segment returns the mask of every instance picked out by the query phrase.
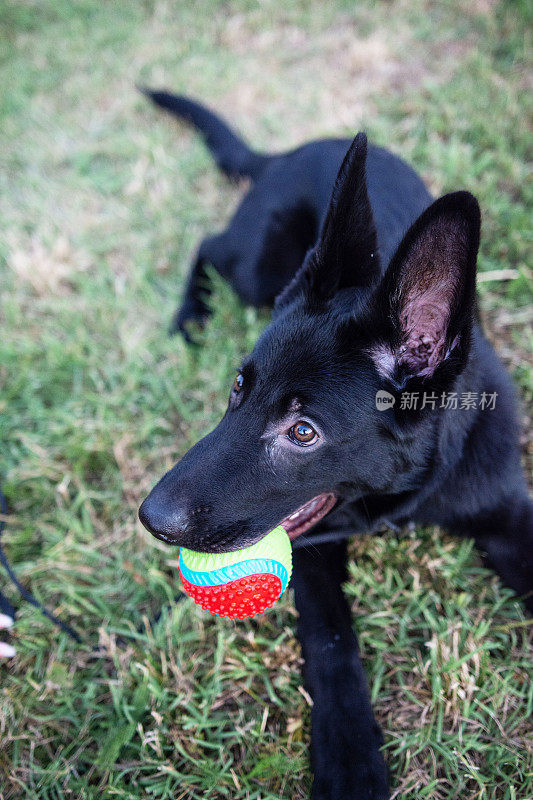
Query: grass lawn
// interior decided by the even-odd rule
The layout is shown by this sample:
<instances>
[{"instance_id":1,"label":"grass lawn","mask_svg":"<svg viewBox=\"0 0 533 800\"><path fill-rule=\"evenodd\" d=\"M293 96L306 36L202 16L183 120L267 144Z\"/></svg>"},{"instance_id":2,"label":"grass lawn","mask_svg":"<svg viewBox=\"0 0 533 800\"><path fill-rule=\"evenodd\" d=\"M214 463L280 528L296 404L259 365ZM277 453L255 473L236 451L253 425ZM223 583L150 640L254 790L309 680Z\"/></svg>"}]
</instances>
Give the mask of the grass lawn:
<instances>
[{"instance_id":1,"label":"grass lawn","mask_svg":"<svg viewBox=\"0 0 533 800\"><path fill-rule=\"evenodd\" d=\"M188 601L173 603L177 588L176 553L158 545L137 523L136 507L155 479L215 424L222 413L239 356L251 348L268 315L244 308L217 280L217 310L196 350L165 334L199 237L221 227L243 190L218 175L200 138L149 105L133 88L136 81L188 92L213 104L259 148L282 149L321 135L350 135L359 129L407 158L422 173L434 194L466 187L479 197L483 213L479 289L486 327L515 378L525 408L533 399L531 305L533 290L529 243L532 186L528 184L527 3L489 0L391 0L385 2L246 0L142 0L4 0L0 7L0 437L0 475L10 506L4 546L20 578L44 602L83 633L83 645L75 645L29 605L21 604L14 635L18 658L0 666L0 798L113 798L290 800L309 797L309 704L302 687L291 594L270 613L244 623L213 619ZM523 607L480 562L469 541L456 541L436 530L354 541L349 593L397 800L525 800L533 797L531 643ZM524 459L532 448L524 434Z\"/></svg>"}]
</instances>

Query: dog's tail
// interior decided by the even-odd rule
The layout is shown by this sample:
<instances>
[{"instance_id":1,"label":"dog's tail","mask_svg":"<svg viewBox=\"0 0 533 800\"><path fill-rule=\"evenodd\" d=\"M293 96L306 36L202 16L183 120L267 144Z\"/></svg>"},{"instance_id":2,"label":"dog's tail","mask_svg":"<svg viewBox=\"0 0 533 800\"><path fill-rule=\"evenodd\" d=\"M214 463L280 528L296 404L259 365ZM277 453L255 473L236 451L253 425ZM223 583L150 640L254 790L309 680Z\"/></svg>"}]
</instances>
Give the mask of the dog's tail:
<instances>
[{"instance_id":1,"label":"dog's tail","mask_svg":"<svg viewBox=\"0 0 533 800\"><path fill-rule=\"evenodd\" d=\"M174 115L189 122L201 133L217 164L224 173L233 178L245 176L257 179L272 156L255 152L219 117L201 104L182 95L174 95L165 91L152 90L140 85L138 89L160 107L165 109Z\"/></svg>"}]
</instances>

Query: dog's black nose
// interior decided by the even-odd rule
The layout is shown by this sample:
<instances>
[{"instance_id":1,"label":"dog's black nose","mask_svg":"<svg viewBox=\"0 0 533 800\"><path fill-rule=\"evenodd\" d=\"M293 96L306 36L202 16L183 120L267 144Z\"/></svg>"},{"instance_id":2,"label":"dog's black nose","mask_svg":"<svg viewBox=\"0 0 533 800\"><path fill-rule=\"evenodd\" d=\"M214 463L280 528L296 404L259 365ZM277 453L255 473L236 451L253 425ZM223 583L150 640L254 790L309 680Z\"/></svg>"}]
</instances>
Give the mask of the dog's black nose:
<instances>
[{"instance_id":1,"label":"dog's black nose","mask_svg":"<svg viewBox=\"0 0 533 800\"><path fill-rule=\"evenodd\" d=\"M181 545L185 538L190 518L189 513L185 505L163 503L151 494L142 503L138 512L140 521L155 537L169 544Z\"/></svg>"}]
</instances>

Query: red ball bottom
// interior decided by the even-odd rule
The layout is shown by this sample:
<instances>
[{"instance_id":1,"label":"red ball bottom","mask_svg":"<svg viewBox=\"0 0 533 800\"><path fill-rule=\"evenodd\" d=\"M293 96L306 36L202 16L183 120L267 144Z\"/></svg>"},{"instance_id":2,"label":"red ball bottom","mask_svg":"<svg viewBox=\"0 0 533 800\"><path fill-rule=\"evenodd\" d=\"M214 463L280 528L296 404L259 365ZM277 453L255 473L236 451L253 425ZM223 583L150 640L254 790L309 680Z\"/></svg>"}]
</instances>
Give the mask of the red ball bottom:
<instances>
[{"instance_id":1,"label":"red ball bottom","mask_svg":"<svg viewBox=\"0 0 533 800\"><path fill-rule=\"evenodd\" d=\"M280 579L277 575L263 573L255 574L226 583L215 586L199 586L191 583L184 578L180 571L183 586L188 595L205 610L220 616L243 619L262 612L273 605L280 595L282 590L282 584Z\"/></svg>"}]
</instances>

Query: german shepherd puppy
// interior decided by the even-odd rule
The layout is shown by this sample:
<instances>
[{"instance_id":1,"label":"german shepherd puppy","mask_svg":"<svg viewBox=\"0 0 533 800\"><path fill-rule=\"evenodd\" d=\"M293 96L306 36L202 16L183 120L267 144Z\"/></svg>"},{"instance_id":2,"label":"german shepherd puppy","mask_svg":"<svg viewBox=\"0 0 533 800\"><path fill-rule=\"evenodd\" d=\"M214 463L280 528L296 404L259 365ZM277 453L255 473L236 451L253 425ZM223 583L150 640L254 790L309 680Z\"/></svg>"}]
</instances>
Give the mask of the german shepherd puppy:
<instances>
[{"instance_id":1,"label":"german shepherd puppy","mask_svg":"<svg viewBox=\"0 0 533 800\"><path fill-rule=\"evenodd\" d=\"M372 532L384 522L438 525L460 535L471 536L495 571L533 608L533 509L520 463L516 406L513 385L476 320L475 282L480 220L479 204L469 192L457 192L433 201L419 177L399 158L368 143L361 132L352 140L317 140L286 154L267 156L253 153L221 120L193 101L159 92L148 93L156 103L191 121L203 134L220 167L230 175L248 175L253 183L226 231L202 242L174 328L184 330L189 319L202 319L208 310L200 294L205 262L213 265L246 303L274 305L273 319L237 372L224 419L160 480L139 509L144 526L165 543L214 553L250 546L281 522L293 541L306 531L308 540L323 541L327 531ZM346 579L346 539L306 548L294 548L294 588L307 685L312 697L313 800L363 800L389 798L387 769L381 750L382 736L374 718L350 614L341 586Z\"/></svg>"}]
</instances>

